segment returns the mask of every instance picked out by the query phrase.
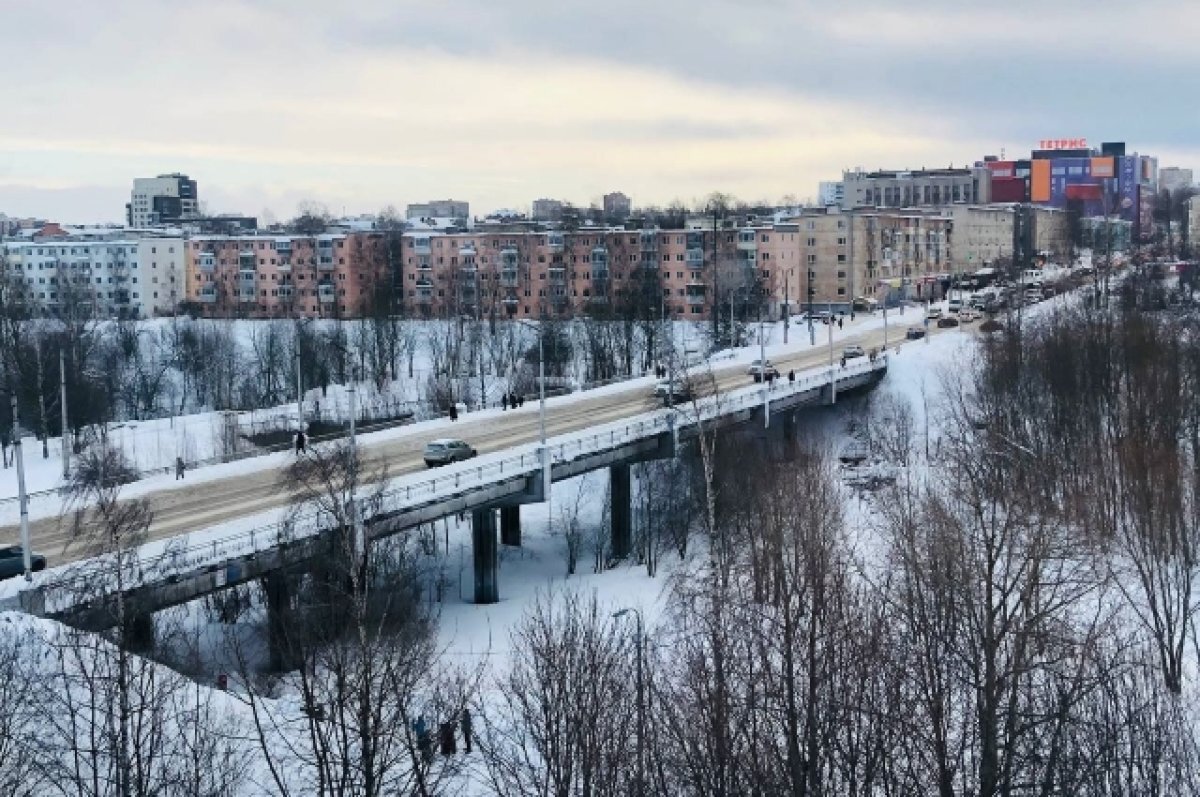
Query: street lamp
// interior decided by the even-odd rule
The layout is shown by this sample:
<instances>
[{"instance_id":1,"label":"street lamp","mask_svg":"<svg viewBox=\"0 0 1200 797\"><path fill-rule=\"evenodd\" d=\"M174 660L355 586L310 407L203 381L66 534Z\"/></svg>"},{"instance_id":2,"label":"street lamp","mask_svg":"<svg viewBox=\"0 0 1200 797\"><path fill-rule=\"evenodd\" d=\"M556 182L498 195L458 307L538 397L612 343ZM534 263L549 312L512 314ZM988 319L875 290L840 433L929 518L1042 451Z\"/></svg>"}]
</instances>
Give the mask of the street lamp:
<instances>
[{"instance_id":1,"label":"street lamp","mask_svg":"<svg viewBox=\"0 0 1200 797\"><path fill-rule=\"evenodd\" d=\"M28 513L28 496L26 487L22 445L22 432L19 425L18 402L15 390L11 397L12 423L12 438L15 462L18 476L21 545L23 550L23 565L25 581L30 582L32 578L31 548Z\"/></svg>"},{"instance_id":2,"label":"street lamp","mask_svg":"<svg viewBox=\"0 0 1200 797\"><path fill-rule=\"evenodd\" d=\"M636 794L640 797L645 797L645 784L644 777L645 769L644 750L645 728L645 708L643 694L644 687L643 664L643 651L644 639L642 614L638 609L630 607L622 609L612 614L612 618L620 618L631 612L635 615L636 625L635 629L637 712L637 753Z\"/></svg>"},{"instance_id":3,"label":"street lamp","mask_svg":"<svg viewBox=\"0 0 1200 797\"><path fill-rule=\"evenodd\" d=\"M551 465L546 435L544 344L544 311L538 325L518 319L514 319L518 324L536 330L538 338L539 382L539 416L541 456L543 465L543 489L548 509L548 523L549 521L551 484L552 480Z\"/></svg>"}]
</instances>

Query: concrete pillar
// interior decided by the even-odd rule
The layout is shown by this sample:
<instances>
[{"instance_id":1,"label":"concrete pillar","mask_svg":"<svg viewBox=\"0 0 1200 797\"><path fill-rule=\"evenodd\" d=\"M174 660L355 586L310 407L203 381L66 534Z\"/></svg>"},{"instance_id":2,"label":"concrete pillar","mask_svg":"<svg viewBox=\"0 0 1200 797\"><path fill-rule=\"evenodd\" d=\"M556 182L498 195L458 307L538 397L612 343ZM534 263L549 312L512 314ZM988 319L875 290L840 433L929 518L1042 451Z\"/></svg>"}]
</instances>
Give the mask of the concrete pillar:
<instances>
[{"instance_id":1,"label":"concrete pillar","mask_svg":"<svg viewBox=\"0 0 1200 797\"><path fill-rule=\"evenodd\" d=\"M267 606L267 628L269 660L270 670L277 672L283 672L293 668L293 640L289 635L289 624L291 619L290 602L290 585L284 572L277 571L263 576L263 584Z\"/></svg>"},{"instance_id":2,"label":"concrete pillar","mask_svg":"<svg viewBox=\"0 0 1200 797\"><path fill-rule=\"evenodd\" d=\"M136 652L148 652L153 650L155 642L155 634L153 614L148 612L129 612L121 629L121 639L123 647Z\"/></svg>"},{"instance_id":3,"label":"concrete pillar","mask_svg":"<svg viewBox=\"0 0 1200 797\"><path fill-rule=\"evenodd\" d=\"M500 508L500 538L502 544L512 546L521 546L521 538L520 505Z\"/></svg>"},{"instance_id":4,"label":"concrete pillar","mask_svg":"<svg viewBox=\"0 0 1200 797\"><path fill-rule=\"evenodd\" d=\"M782 425L784 440L790 442L795 442L797 435L797 415L795 411L784 412Z\"/></svg>"},{"instance_id":5,"label":"concrete pillar","mask_svg":"<svg viewBox=\"0 0 1200 797\"><path fill-rule=\"evenodd\" d=\"M495 508L487 508L472 511L473 556L475 579L475 604L489 604L498 602L498 550Z\"/></svg>"},{"instance_id":6,"label":"concrete pillar","mask_svg":"<svg viewBox=\"0 0 1200 797\"><path fill-rule=\"evenodd\" d=\"M610 465L610 489L611 547L613 557L619 559L627 558L631 550L632 534L631 536L632 517L630 467L628 464Z\"/></svg>"}]
</instances>

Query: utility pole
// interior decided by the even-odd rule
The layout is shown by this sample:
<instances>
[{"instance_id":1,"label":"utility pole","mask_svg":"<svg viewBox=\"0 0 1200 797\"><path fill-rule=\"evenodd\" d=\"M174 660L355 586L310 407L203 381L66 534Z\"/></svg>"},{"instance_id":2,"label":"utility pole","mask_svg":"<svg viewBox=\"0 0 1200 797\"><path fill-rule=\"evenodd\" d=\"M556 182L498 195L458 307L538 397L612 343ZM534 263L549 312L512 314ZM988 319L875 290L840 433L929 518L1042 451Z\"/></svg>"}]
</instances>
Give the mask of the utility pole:
<instances>
[{"instance_id":1,"label":"utility pole","mask_svg":"<svg viewBox=\"0 0 1200 797\"><path fill-rule=\"evenodd\" d=\"M23 562L24 576L27 583L32 580L31 542L30 537L28 511L28 500L23 459L22 434L19 424L18 402L15 390L10 398L12 415L12 437L18 480L21 543L23 551Z\"/></svg>"},{"instance_id":2,"label":"utility pole","mask_svg":"<svg viewBox=\"0 0 1200 797\"><path fill-rule=\"evenodd\" d=\"M828 353L830 373L831 380L830 384L831 396L831 404L836 402L836 373L834 363L833 329L834 321L831 309L830 310L830 317L828 320Z\"/></svg>"},{"instance_id":3,"label":"utility pole","mask_svg":"<svg viewBox=\"0 0 1200 797\"><path fill-rule=\"evenodd\" d=\"M765 355L765 347L762 302L759 303L759 326L760 358L760 372L763 389L763 402L764 428L769 428L769 386L767 368L767 363Z\"/></svg>"},{"instance_id":4,"label":"utility pole","mask_svg":"<svg viewBox=\"0 0 1200 797\"><path fill-rule=\"evenodd\" d=\"M70 447L68 437L68 421L67 392L65 374L65 357L64 350L60 348L59 356L60 376L60 398L61 420L62 452L62 474L64 482L69 478Z\"/></svg>"},{"instance_id":5,"label":"utility pole","mask_svg":"<svg viewBox=\"0 0 1200 797\"><path fill-rule=\"evenodd\" d=\"M295 363L296 393L297 427L298 433L302 433L304 428L303 401L301 366L300 339L297 334Z\"/></svg>"},{"instance_id":6,"label":"utility pole","mask_svg":"<svg viewBox=\"0 0 1200 797\"><path fill-rule=\"evenodd\" d=\"M783 341L786 347L788 343L790 321L789 294L789 272L785 272L784 310L784 337Z\"/></svg>"}]
</instances>

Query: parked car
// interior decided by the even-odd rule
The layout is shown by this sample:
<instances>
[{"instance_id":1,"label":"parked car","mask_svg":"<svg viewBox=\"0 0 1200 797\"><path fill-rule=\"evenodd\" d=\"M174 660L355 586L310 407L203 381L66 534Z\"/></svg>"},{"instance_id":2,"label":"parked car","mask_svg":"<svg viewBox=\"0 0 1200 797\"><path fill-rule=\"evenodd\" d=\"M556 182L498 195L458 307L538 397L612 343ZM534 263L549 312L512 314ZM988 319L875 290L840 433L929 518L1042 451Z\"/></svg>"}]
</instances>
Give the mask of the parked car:
<instances>
[{"instance_id":1,"label":"parked car","mask_svg":"<svg viewBox=\"0 0 1200 797\"><path fill-rule=\"evenodd\" d=\"M927 311L926 318L931 321L940 319L943 314L941 308L931 306Z\"/></svg>"},{"instance_id":2,"label":"parked car","mask_svg":"<svg viewBox=\"0 0 1200 797\"><path fill-rule=\"evenodd\" d=\"M906 338L910 340L917 340L925 337L926 333L925 328L918 326L913 326L908 328L906 334Z\"/></svg>"},{"instance_id":3,"label":"parked car","mask_svg":"<svg viewBox=\"0 0 1200 797\"><path fill-rule=\"evenodd\" d=\"M968 308L958 313L958 319L960 323L972 323L977 319L978 315L975 310Z\"/></svg>"},{"instance_id":4,"label":"parked car","mask_svg":"<svg viewBox=\"0 0 1200 797\"><path fill-rule=\"evenodd\" d=\"M431 441L425 445L423 455L426 465L431 468L477 457L477 451L465 442L458 439L444 438Z\"/></svg>"},{"instance_id":5,"label":"parked car","mask_svg":"<svg viewBox=\"0 0 1200 797\"><path fill-rule=\"evenodd\" d=\"M963 309L964 304L962 298L953 298L948 301L948 312L952 314L957 313Z\"/></svg>"},{"instance_id":6,"label":"parked car","mask_svg":"<svg viewBox=\"0 0 1200 797\"><path fill-rule=\"evenodd\" d=\"M959 326L959 320L954 316L945 316L937 319L937 328L950 328Z\"/></svg>"},{"instance_id":7,"label":"parked car","mask_svg":"<svg viewBox=\"0 0 1200 797\"><path fill-rule=\"evenodd\" d=\"M23 548L16 545L0 548L0 580L22 575L24 571ZM47 562L44 556L34 553L31 557L31 569L35 572L45 569Z\"/></svg>"},{"instance_id":8,"label":"parked car","mask_svg":"<svg viewBox=\"0 0 1200 797\"><path fill-rule=\"evenodd\" d=\"M774 377L779 378L779 372L774 364L768 359L764 361L756 359L751 362L746 374L753 376Z\"/></svg>"},{"instance_id":9,"label":"parked car","mask_svg":"<svg viewBox=\"0 0 1200 797\"><path fill-rule=\"evenodd\" d=\"M842 352L842 357L845 359L857 358L866 356L864 349L861 345L854 344L844 348Z\"/></svg>"}]
</instances>

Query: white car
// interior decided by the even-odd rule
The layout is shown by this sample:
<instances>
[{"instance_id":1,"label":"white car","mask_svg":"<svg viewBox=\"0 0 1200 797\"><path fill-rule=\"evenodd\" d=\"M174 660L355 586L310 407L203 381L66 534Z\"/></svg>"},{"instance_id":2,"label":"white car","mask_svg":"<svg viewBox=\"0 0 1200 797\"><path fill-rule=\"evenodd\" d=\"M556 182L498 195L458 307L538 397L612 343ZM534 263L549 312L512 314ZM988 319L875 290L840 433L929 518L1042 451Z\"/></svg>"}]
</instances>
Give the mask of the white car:
<instances>
[{"instance_id":1,"label":"white car","mask_svg":"<svg viewBox=\"0 0 1200 797\"><path fill-rule=\"evenodd\" d=\"M434 440L427 443L424 449L423 456L426 465L430 468L476 457L478 452L465 442L458 439L445 438Z\"/></svg>"},{"instance_id":2,"label":"white car","mask_svg":"<svg viewBox=\"0 0 1200 797\"><path fill-rule=\"evenodd\" d=\"M845 359L857 358L866 356L866 353L861 345L854 344L844 348L842 352L842 357Z\"/></svg>"},{"instance_id":3,"label":"white car","mask_svg":"<svg viewBox=\"0 0 1200 797\"><path fill-rule=\"evenodd\" d=\"M754 359L747 370L747 374L753 376L779 377L779 372L775 365L768 359L764 360Z\"/></svg>"},{"instance_id":4,"label":"white car","mask_svg":"<svg viewBox=\"0 0 1200 797\"><path fill-rule=\"evenodd\" d=\"M654 389L654 397L662 399L665 403L668 399L675 400L689 400L693 393L691 381L685 377L677 377L673 379L662 379L657 382Z\"/></svg>"}]
</instances>

